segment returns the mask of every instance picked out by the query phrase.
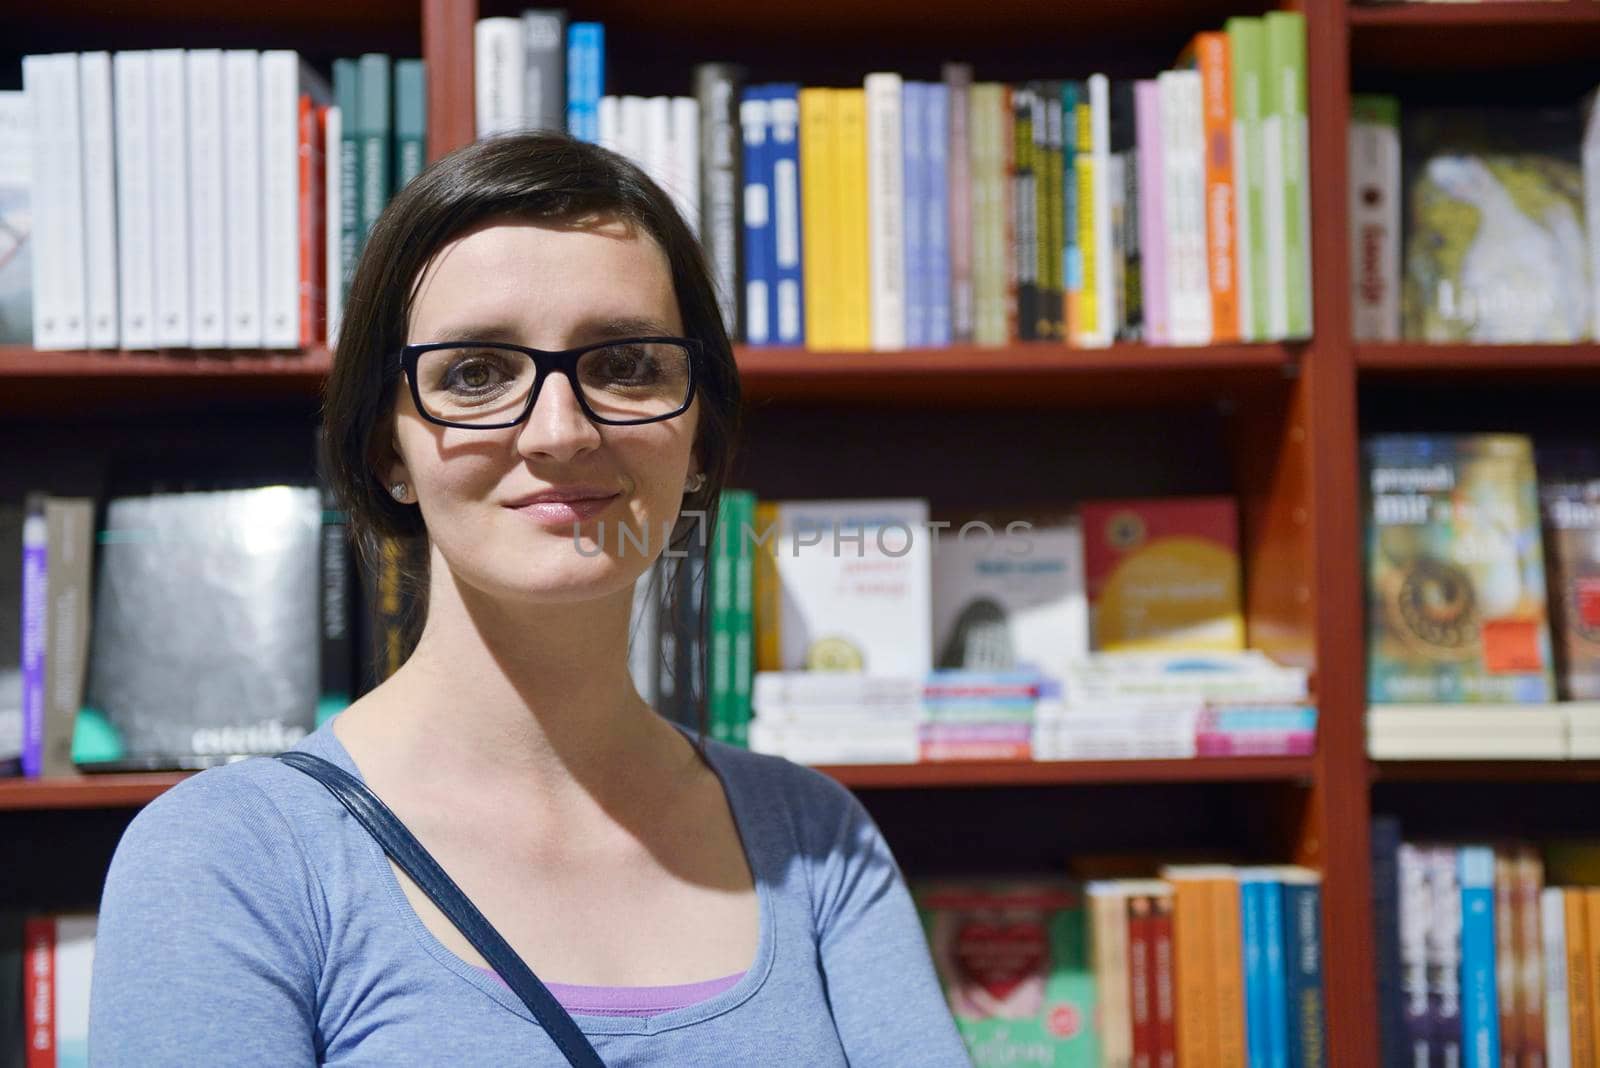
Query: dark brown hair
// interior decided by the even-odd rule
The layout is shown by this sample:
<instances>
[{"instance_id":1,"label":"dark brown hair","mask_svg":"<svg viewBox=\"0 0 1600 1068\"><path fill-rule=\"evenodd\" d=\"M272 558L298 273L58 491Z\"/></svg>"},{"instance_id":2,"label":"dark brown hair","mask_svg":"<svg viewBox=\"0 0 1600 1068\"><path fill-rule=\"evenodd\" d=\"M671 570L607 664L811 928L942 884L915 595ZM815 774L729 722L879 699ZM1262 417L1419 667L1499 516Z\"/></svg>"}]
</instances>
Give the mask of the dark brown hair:
<instances>
[{"instance_id":1,"label":"dark brown hair","mask_svg":"<svg viewBox=\"0 0 1600 1068\"><path fill-rule=\"evenodd\" d=\"M676 551L714 530L718 502L729 473L740 427L741 389L735 360L700 246L666 193L630 161L606 149L551 132L527 132L476 141L432 163L392 199L371 230L350 282L323 408L326 478L347 515L360 554L373 568L388 544L405 546L405 581L417 607L403 636L401 660L414 648L426 610L426 533L419 508L393 501L374 466L402 370L397 355L404 345L416 286L426 265L444 245L467 230L495 218L571 223L614 218L635 223L653 238L666 254L685 334L701 343L703 358L696 371L699 418L695 446L706 480L700 491L684 497L683 512L705 512L703 528L693 516L682 516L668 544ZM675 555L663 578L669 594L662 627L679 614L678 598L688 585L674 575L685 563ZM706 729L704 641L694 669L700 730ZM703 639L708 577L705 570L687 579L699 586L701 610L697 626Z\"/></svg>"}]
</instances>

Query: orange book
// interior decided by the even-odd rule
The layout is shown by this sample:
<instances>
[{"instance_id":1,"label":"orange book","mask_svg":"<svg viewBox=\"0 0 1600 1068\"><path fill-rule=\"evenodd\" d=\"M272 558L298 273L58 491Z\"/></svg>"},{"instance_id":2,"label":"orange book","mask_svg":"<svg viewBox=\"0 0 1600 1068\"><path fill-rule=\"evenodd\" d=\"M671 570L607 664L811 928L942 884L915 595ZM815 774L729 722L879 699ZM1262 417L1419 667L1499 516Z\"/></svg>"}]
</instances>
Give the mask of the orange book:
<instances>
[{"instance_id":1,"label":"orange book","mask_svg":"<svg viewBox=\"0 0 1600 1068\"><path fill-rule=\"evenodd\" d=\"M1212 916L1212 948L1216 993L1216 1026L1218 1038L1218 1063L1226 1068L1245 1068L1247 1057L1240 891L1236 876L1229 872L1210 881Z\"/></svg>"},{"instance_id":2,"label":"orange book","mask_svg":"<svg viewBox=\"0 0 1600 1068\"><path fill-rule=\"evenodd\" d=\"M1182 63L1199 70L1201 75L1205 154L1205 220L1209 285L1212 302L1213 342L1232 342L1240 339L1240 330L1236 279L1238 250L1234 210L1233 96L1228 35L1224 32L1199 33L1186 48Z\"/></svg>"},{"instance_id":3,"label":"orange book","mask_svg":"<svg viewBox=\"0 0 1600 1068\"><path fill-rule=\"evenodd\" d=\"M298 160L299 339L301 347L309 347L326 341L326 292L324 279L326 226L324 220L325 143L327 105L317 105L307 93L299 97Z\"/></svg>"},{"instance_id":4,"label":"orange book","mask_svg":"<svg viewBox=\"0 0 1600 1068\"><path fill-rule=\"evenodd\" d=\"M1595 1044L1593 1000L1593 956L1588 928L1586 895L1583 888L1563 888L1566 933L1566 949L1568 961L1568 1007L1572 1061L1573 1066L1594 1064Z\"/></svg>"},{"instance_id":5,"label":"orange book","mask_svg":"<svg viewBox=\"0 0 1600 1068\"><path fill-rule=\"evenodd\" d=\"M1165 867L1161 875L1174 886L1174 948L1176 983L1176 1030L1178 1063L1185 1068L1219 1068L1222 1063L1218 1023L1219 993L1215 964L1217 956L1214 944L1217 906L1214 902L1214 886L1219 868L1207 865Z\"/></svg>"},{"instance_id":6,"label":"orange book","mask_svg":"<svg viewBox=\"0 0 1600 1068\"><path fill-rule=\"evenodd\" d=\"M1591 1060L1586 1063L1600 1066L1600 887L1589 887L1581 892L1584 896L1586 919L1585 925L1586 947L1585 952ZM1575 1058L1573 1064L1580 1063Z\"/></svg>"}]
</instances>

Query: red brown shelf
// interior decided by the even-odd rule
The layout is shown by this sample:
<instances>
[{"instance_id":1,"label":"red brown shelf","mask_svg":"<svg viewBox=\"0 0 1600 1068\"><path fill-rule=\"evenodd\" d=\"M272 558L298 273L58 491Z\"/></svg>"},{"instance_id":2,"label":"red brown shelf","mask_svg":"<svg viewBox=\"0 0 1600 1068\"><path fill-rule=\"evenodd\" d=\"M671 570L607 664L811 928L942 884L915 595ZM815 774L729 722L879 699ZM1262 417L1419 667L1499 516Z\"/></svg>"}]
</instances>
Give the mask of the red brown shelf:
<instances>
[{"instance_id":1,"label":"red brown shelf","mask_svg":"<svg viewBox=\"0 0 1600 1068\"><path fill-rule=\"evenodd\" d=\"M1393 760L1370 762L1370 776L1378 782L1397 782L1512 783L1516 782L1585 783L1600 783L1600 760Z\"/></svg>"},{"instance_id":2,"label":"red brown shelf","mask_svg":"<svg viewBox=\"0 0 1600 1068\"><path fill-rule=\"evenodd\" d=\"M1310 781L1314 763L1309 757L1252 757L1242 758L1090 761L1035 761L959 762L892 765L836 765L818 768L852 789L1118 784L1139 783L1183 783L1269 781Z\"/></svg>"},{"instance_id":3,"label":"red brown shelf","mask_svg":"<svg viewBox=\"0 0 1600 1068\"><path fill-rule=\"evenodd\" d=\"M1452 72L1592 61L1600 44L1600 4L1592 0L1501 0L1494 2L1423 3L1419 2L1367 6L1351 4L1348 15L1352 61L1357 68L1373 67L1405 72L1422 70Z\"/></svg>"},{"instance_id":4,"label":"red brown shelf","mask_svg":"<svg viewBox=\"0 0 1600 1068\"><path fill-rule=\"evenodd\" d=\"M1355 346L1356 365L1363 372L1412 376L1466 371L1497 376L1580 375L1587 372L1600 376L1600 343L1500 345L1448 344L1414 342L1362 343Z\"/></svg>"},{"instance_id":5,"label":"red brown shelf","mask_svg":"<svg viewBox=\"0 0 1600 1068\"><path fill-rule=\"evenodd\" d=\"M1593 0L1501 0L1497 2L1426 3L1416 2L1363 6L1352 4L1349 10L1349 22L1352 29L1371 27L1515 27L1560 25L1600 26L1600 5Z\"/></svg>"},{"instance_id":6,"label":"red brown shelf","mask_svg":"<svg viewBox=\"0 0 1600 1068\"><path fill-rule=\"evenodd\" d=\"M21 810L119 808L143 806L193 773L172 772L166 773L111 774L39 779L0 779L0 810Z\"/></svg>"},{"instance_id":7,"label":"red brown shelf","mask_svg":"<svg viewBox=\"0 0 1600 1068\"><path fill-rule=\"evenodd\" d=\"M147 351L43 351L23 346L0 346L0 379L112 378L139 377L299 377L320 381L331 365L331 355L324 347L298 352L242 350L234 351L189 350Z\"/></svg>"}]
</instances>

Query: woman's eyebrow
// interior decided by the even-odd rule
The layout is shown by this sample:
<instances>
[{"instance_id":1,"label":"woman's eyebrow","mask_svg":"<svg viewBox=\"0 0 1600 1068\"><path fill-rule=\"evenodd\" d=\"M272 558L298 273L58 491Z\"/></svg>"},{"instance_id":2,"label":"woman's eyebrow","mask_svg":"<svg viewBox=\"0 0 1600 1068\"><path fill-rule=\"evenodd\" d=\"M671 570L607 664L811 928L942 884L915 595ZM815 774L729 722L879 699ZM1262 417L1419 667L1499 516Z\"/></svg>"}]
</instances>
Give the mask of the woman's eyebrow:
<instances>
[{"instance_id":1,"label":"woman's eyebrow","mask_svg":"<svg viewBox=\"0 0 1600 1068\"><path fill-rule=\"evenodd\" d=\"M669 336L676 333L659 319L646 316L624 316L586 321L579 324L570 335L574 346L592 341L641 336ZM432 332L438 341L477 341L522 344L523 330L509 323L465 322Z\"/></svg>"},{"instance_id":2,"label":"woman's eyebrow","mask_svg":"<svg viewBox=\"0 0 1600 1068\"><path fill-rule=\"evenodd\" d=\"M599 338L638 336L667 336L675 333L665 323L656 318L627 316L612 318L583 324L576 333L580 335L593 335Z\"/></svg>"}]
</instances>

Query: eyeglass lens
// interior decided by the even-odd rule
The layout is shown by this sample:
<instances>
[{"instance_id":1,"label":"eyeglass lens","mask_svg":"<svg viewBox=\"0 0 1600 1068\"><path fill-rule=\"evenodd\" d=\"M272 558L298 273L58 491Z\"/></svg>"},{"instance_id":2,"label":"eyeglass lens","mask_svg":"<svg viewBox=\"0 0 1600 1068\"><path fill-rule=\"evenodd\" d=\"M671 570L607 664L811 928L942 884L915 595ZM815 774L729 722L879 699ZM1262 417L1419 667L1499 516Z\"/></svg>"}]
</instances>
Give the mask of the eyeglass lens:
<instances>
[{"instance_id":1,"label":"eyeglass lens","mask_svg":"<svg viewBox=\"0 0 1600 1068\"><path fill-rule=\"evenodd\" d=\"M428 415L453 423L490 425L515 422L521 415L536 381L536 363L527 353L490 346L469 344L425 350L417 361L417 389L424 409ZM576 375L583 398L594 415L602 419L622 421L653 419L676 411L686 404L690 380L690 354L686 347L676 343L627 341L592 349L579 356Z\"/></svg>"}]
</instances>

